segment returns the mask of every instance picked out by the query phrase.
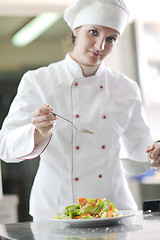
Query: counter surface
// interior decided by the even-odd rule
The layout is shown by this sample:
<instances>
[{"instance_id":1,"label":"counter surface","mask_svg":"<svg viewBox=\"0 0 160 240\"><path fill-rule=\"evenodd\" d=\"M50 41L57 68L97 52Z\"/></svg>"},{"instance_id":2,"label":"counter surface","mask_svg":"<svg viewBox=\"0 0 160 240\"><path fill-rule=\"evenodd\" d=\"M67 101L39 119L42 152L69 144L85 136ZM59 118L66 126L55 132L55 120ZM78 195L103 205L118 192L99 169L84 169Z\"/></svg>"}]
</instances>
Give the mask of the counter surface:
<instances>
[{"instance_id":1,"label":"counter surface","mask_svg":"<svg viewBox=\"0 0 160 240\"><path fill-rule=\"evenodd\" d=\"M137 215L122 220L119 222L113 225L95 228L75 228L60 224L55 223L51 221L32 222L28 222L11 224L6 224L0 225L0 235L2 240L10 240L8 239L15 240L13 239L20 240L65 240L85 240L89 239L105 240L148 240L152 240L150 239L156 240L160 239L160 213L155 215L151 214L144 214L140 210Z\"/></svg>"}]
</instances>

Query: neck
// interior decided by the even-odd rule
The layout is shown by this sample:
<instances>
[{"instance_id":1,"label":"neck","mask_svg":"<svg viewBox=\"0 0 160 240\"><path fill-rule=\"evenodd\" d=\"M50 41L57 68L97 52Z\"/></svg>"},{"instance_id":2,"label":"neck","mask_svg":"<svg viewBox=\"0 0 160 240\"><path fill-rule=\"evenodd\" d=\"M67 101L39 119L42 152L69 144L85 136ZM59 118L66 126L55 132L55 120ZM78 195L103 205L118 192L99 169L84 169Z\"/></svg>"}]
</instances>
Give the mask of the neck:
<instances>
[{"instance_id":1,"label":"neck","mask_svg":"<svg viewBox=\"0 0 160 240\"><path fill-rule=\"evenodd\" d=\"M83 72L83 75L87 77L90 76L94 75L96 72L99 66L88 66L81 64L80 65Z\"/></svg>"},{"instance_id":2,"label":"neck","mask_svg":"<svg viewBox=\"0 0 160 240\"><path fill-rule=\"evenodd\" d=\"M90 65L84 65L78 62L72 55L72 53L70 53L71 58L79 64L82 70L84 76L89 77L87 76L91 76L95 74L99 66L100 65L93 66L95 65L88 66Z\"/></svg>"}]
</instances>

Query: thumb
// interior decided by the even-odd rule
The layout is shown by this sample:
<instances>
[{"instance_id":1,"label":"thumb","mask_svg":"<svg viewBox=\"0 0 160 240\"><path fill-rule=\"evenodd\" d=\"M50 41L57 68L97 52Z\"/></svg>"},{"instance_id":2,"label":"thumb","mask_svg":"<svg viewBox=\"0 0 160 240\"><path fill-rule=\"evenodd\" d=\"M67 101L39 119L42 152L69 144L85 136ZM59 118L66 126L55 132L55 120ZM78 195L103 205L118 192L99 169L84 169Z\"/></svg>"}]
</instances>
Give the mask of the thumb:
<instances>
[{"instance_id":1,"label":"thumb","mask_svg":"<svg viewBox=\"0 0 160 240\"><path fill-rule=\"evenodd\" d=\"M147 146L146 148L146 152L149 153L149 152L154 150L155 147L153 145L151 146Z\"/></svg>"}]
</instances>

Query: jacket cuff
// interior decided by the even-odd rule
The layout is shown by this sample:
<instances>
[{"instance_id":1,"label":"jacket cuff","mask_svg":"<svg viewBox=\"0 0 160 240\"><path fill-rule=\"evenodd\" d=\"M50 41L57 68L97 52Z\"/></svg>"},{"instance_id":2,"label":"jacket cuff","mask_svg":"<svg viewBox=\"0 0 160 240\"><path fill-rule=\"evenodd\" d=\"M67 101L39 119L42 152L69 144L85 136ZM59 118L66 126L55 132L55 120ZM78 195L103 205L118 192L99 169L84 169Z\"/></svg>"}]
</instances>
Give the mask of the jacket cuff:
<instances>
[{"instance_id":1,"label":"jacket cuff","mask_svg":"<svg viewBox=\"0 0 160 240\"><path fill-rule=\"evenodd\" d=\"M52 135L42 141L41 143L35 146L35 145L34 143L34 147L31 153L28 154L17 158L17 159L22 160L33 159L39 157L45 150L49 144L51 140L52 136Z\"/></svg>"}]
</instances>

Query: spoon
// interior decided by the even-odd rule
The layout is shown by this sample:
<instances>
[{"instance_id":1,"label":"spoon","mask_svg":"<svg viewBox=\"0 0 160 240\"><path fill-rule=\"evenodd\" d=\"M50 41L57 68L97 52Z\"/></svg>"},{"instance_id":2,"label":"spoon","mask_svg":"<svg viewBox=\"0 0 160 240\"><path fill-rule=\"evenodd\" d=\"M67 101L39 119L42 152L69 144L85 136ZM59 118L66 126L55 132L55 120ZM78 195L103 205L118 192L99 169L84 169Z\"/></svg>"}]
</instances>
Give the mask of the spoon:
<instances>
[{"instance_id":1,"label":"spoon","mask_svg":"<svg viewBox=\"0 0 160 240\"><path fill-rule=\"evenodd\" d=\"M95 132L87 129L81 128L80 128L74 125L73 122L58 114L54 112L52 112L52 114L57 116L67 121L72 124L75 129L79 131L85 133L92 134Z\"/></svg>"}]
</instances>

